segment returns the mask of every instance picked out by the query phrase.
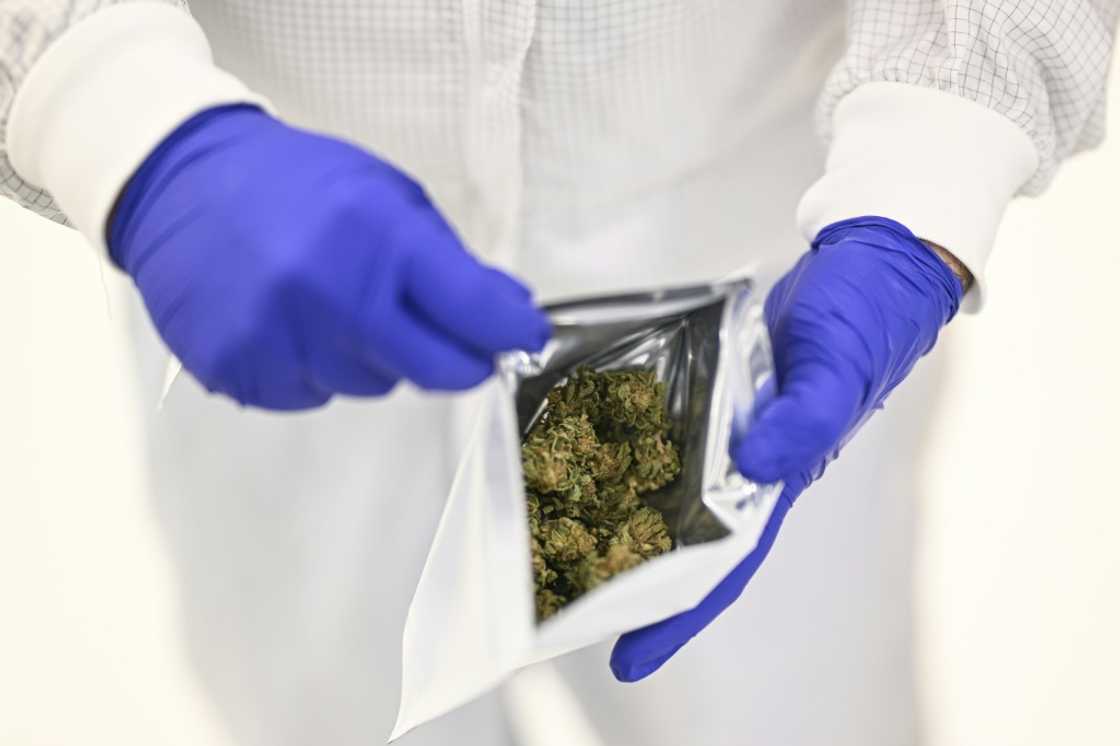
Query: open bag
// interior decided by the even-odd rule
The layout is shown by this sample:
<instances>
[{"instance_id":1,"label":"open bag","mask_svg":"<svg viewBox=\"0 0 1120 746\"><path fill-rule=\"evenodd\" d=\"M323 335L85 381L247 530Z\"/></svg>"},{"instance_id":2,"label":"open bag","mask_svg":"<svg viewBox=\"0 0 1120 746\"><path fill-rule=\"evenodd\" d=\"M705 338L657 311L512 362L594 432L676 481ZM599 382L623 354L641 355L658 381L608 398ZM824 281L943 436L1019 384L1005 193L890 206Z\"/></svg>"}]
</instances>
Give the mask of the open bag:
<instances>
[{"instance_id":1,"label":"open bag","mask_svg":"<svg viewBox=\"0 0 1120 746\"><path fill-rule=\"evenodd\" d=\"M499 374L487 383L468 448L461 461L408 613L404 632L401 702L390 741L486 692L518 668L586 646L692 608L755 547L777 498L781 485L757 485L739 475L728 454L729 438L749 427L752 411L773 393L773 368L766 329L749 278L706 285L578 300L547 306L555 336L540 354L510 353L499 361ZM664 515L673 539L673 550L608 580L540 623L536 621L527 511L521 464L521 442L545 406L547 392L580 366L596 370L649 369L666 385L671 438L680 448L681 470L677 480L645 498Z\"/></svg>"}]
</instances>

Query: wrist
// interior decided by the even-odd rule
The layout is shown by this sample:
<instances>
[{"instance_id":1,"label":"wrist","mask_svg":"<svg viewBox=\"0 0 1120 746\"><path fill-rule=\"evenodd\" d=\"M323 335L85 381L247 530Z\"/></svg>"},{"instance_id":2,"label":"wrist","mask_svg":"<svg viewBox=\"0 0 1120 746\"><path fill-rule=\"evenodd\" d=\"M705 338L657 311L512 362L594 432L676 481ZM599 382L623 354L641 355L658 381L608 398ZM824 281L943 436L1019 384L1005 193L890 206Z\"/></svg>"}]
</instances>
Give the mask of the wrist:
<instances>
[{"instance_id":1,"label":"wrist","mask_svg":"<svg viewBox=\"0 0 1120 746\"><path fill-rule=\"evenodd\" d=\"M7 147L13 167L22 178L50 192L70 221L94 245L105 251L108 216L124 185L152 150L183 121L202 110L226 103L252 102L262 106L266 103L234 78L213 65L209 46L199 26L188 14L171 6L153 3L127 3L96 11L60 36L35 63L15 95L8 124Z\"/></svg>"},{"instance_id":2,"label":"wrist","mask_svg":"<svg viewBox=\"0 0 1120 746\"><path fill-rule=\"evenodd\" d=\"M903 83L877 82L859 86L838 104L831 119L832 137L825 174L804 194L798 209L798 221L806 238L811 238L824 226L852 215L889 215L928 241L952 249L952 253L977 279L963 306L968 310L980 308L984 287L983 272L1006 205L1035 172L1038 156L1032 141L1016 123L982 105L948 92Z\"/></svg>"},{"instance_id":3,"label":"wrist","mask_svg":"<svg viewBox=\"0 0 1120 746\"><path fill-rule=\"evenodd\" d=\"M971 288L974 282L974 277L970 270L953 254L942 246L925 239L919 239L930 250L949 268L957 278L961 285L963 292L967 294Z\"/></svg>"},{"instance_id":4,"label":"wrist","mask_svg":"<svg viewBox=\"0 0 1120 746\"><path fill-rule=\"evenodd\" d=\"M182 122L150 152L121 189L106 222L106 241L110 259L124 271L131 273L133 261L131 236L136 223L151 206L158 202L156 191L168 187L174 176L188 173L188 164L197 165L200 161L195 157L218 141L231 142L244 132L259 131L262 124L276 120L253 104L229 104L206 109Z\"/></svg>"}]
</instances>

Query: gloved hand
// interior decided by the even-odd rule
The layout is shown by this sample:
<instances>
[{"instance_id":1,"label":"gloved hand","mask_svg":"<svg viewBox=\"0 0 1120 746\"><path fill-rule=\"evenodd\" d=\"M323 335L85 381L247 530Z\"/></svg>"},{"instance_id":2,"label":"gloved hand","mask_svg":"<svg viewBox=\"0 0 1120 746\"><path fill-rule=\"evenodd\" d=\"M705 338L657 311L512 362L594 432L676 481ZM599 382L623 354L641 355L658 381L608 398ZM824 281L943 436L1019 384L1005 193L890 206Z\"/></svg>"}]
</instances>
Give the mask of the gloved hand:
<instances>
[{"instance_id":1,"label":"gloved hand","mask_svg":"<svg viewBox=\"0 0 1120 746\"><path fill-rule=\"evenodd\" d=\"M962 283L943 262L903 225L880 217L863 217L838 222L821 230L811 248L777 284L767 298L765 313L772 340L779 388L778 396L760 411L746 436L731 443L731 453L742 474L760 483L786 482L757 546L696 608L620 637L611 655L611 668L618 680L636 681L654 672L735 600L768 554L785 516L803 490L816 479L862 422L882 405L888 394L905 378L917 360L933 347L940 329L955 315L963 295Z\"/></svg>"},{"instance_id":2,"label":"gloved hand","mask_svg":"<svg viewBox=\"0 0 1120 746\"><path fill-rule=\"evenodd\" d=\"M427 389L464 389L479 383L492 372L494 353L513 348L538 350L550 335L550 325L521 283L471 257L416 183L397 170L354 145L289 127L254 107L236 106L207 110L184 123L149 156L124 189L108 229L111 257L134 278L158 331L179 360L205 387L250 405L286 410L319 406L336 394L366 396L386 394L401 377Z\"/></svg>"}]
</instances>

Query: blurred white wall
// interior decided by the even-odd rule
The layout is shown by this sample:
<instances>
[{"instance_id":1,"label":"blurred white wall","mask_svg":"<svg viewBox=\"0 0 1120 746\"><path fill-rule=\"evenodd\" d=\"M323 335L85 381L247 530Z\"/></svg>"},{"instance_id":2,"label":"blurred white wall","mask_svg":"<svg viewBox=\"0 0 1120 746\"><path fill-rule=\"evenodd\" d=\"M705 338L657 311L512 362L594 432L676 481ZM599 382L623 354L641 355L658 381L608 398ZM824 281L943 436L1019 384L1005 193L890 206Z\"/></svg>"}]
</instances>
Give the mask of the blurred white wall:
<instances>
[{"instance_id":1,"label":"blurred white wall","mask_svg":"<svg viewBox=\"0 0 1120 746\"><path fill-rule=\"evenodd\" d=\"M942 338L951 352L950 377L938 401L929 402L940 418L923 455L924 490L919 551L920 684L930 744L1120 744L1117 674L1120 669L1120 489L1114 481L1120 402L1120 354L1115 350L1120 249L1113 221L1120 210L1120 146L1119 142L1069 163L1045 198L1015 204L1001 232L990 278L994 290L982 316L958 319ZM28 216L0 199L0 230L6 261L0 288L0 555L0 744L39 746L76 744L224 746L229 743L187 667L178 636L172 578L139 486L141 447L127 390L124 324L105 315L106 300L91 253L71 233ZM119 274L105 272L110 297L131 291ZM1120 115L1120 83L1114 82L1113 111Z\"/></svg>"},{"instance_id":2,"label":"blurred white wall","mask_svg":"<svg viewBox=\"0 0 1120 746\"><path fill-rule=\"evenodd\" d=\"M949 347L948 382L934 406L940 415L925 454L918 574L921 685L932 744L1120 744L1120 491L1116 467L1120 460L1120 335L1120 237L1120 65L1114 65L1110 102L1114 136L1103 148L1069 161L1045 197L1014 203L1000 231L989 277L993 289L988 306L979 317L958 319L942 337Z\"/></svg>"}]
</instances>

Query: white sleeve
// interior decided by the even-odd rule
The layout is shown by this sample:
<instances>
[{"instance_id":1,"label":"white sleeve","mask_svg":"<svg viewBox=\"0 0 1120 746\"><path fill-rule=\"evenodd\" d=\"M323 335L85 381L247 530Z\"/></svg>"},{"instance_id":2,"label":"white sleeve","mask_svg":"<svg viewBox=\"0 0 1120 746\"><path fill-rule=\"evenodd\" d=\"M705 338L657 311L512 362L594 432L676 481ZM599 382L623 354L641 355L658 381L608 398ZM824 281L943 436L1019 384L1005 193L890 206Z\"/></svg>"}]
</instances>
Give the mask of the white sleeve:
<instances>
[{"instance_id":1,"label":"white sleeve","mask_svg":"<svg viewBox=\"0 0 1120 746\"><path fill-rule=\"evenodd\" d=\"M984 271L998 224L1009 201L1017 194L1039 194L1049 183L1060 161L1077 150L1095 145L1103 138L1106 85L1120 0L852 0L849 8L847 53L830 74L818 107L818 124L830 146L825 174L804 195L797 213L802 232L809 240L826 224L857 215L876 214L898 220L922 237L947 248L966 264L979 281L965 302L966 309L980 306Z\"/></svg>"},{"instance_id":2,"label":"white sleeve","mask_svg":"<svg viewBox=\"0 0 1120 746\"><path fill-rule=\"evenodd\" d=\"M0 38L5 45L0 53L0 194L51 218L72 224L94 245L104 248L104 224L121 189L149 152L181 122L204 109L227 103L248 102L267 105L238 81L215 66L204 33L187 11L185 0L5 0L0 7Z\"/></svg>"}]
</instances>

